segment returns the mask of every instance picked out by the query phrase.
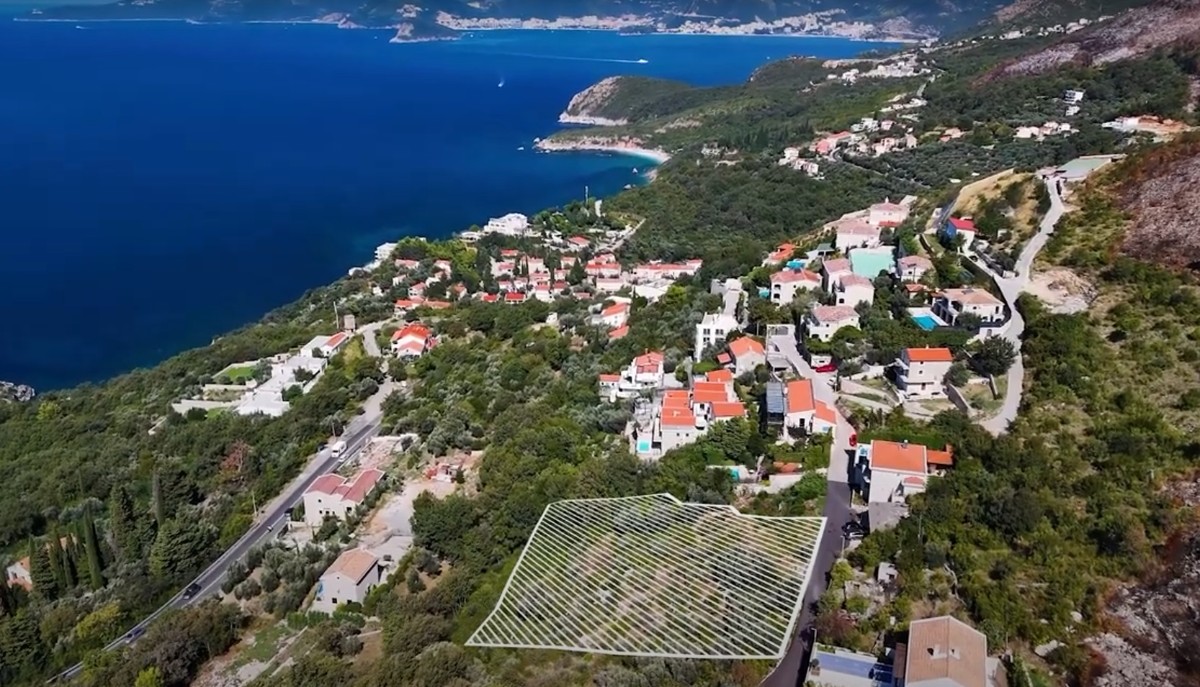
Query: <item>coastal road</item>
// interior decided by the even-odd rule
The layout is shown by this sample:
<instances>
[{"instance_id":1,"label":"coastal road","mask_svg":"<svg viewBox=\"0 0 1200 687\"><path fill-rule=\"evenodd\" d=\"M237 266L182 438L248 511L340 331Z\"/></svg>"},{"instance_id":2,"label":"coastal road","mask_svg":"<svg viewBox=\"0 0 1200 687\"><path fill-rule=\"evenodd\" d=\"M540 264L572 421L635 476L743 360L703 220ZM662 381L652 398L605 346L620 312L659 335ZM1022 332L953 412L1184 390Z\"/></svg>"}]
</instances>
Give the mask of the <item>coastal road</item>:
<instances>
[{"instance_id":1,"label":"coastal road","mask_svg":"<svg viewBox=\"0 0 1200 687\"><path fill-rule=\"evenodd\" d=\"M803 630L813 624L815 604L828 587L828 572L841 554L844 542L841 528L854 517L851 506L850 474L852 450L849 439L856 431L836 408L834 392L821 376L815 372L799 352L794 337L790 335L769 336L767 343L768 351L782 354L801 377L813 380L814 398L834 408L837 422L827 475L827 485L823 515L827 519L824 531L815 553L812 577L808 583L802 611L797 623L797 631L788 650L772 672L760 683L761 687L797 687L800 683L810 650L811 635Z\"/></svg>"},{"instance_id":2,"label":"coastal road","mask_svg":"<svg viewBox=\"0 0 1200 687\"><path fill-rule=\"evenodd\" d=\"M1065 210L1059 180L1046 174L1042 178L1051 199L1051 206L1041 223L1038 231L1023 247L1014 269L1015 276L1010 278L1001 277L982 261L977 264L992 277L998 286L1011 314L1010 319L1000 334L1014 344L1017 355L1007 374L1007 384L1005 396L1001 409L996 415L979 424L993 435L1003 434L1017 415L1023 390L1024 377L1023 358L1020 352L1021 338L1025 329L1025 323L1016 306L1017 299L1029 283L1033 261L1046 243Z\"/></svg>"},{"instance_id":3,"label":"coastal road","mask_svg":"<svg viewBox=\"0 0 1200 687\"><path fill-rule=\"evenodd\" d=\"M200 601L217 592L226 572L232 564L245 556L248 551L277 533L287 517L287 510L300 503L304 493L321 476L328 473L357 452L378 432L383 415L382 402L397 386L391 382L385 382L377 392L364 403L364 413L356 417L347 425L341 439L347 443L346 451L335 458L328 447L311 456L307 467L275 498L265 506L249 530L209 566L188 584L199 586L199 591L186 599L182 590L158 609L138 623L126 633L106 646L104 650L109 651L134 643L154 620L170 610L184 608ZM73 678L82 669L82 663L78 663L55 676L50 682Z\"/></svg>"}]
</instances>

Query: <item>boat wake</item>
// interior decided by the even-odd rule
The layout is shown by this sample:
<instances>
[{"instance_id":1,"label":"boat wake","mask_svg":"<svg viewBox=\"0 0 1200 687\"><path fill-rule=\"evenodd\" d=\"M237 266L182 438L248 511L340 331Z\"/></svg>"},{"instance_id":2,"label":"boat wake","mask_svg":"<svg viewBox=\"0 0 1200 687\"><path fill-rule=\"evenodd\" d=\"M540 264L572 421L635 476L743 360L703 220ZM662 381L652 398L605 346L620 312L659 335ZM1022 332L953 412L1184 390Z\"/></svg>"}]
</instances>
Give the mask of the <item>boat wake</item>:
<instances>
[{"instance_id":1,"label":"boat wake","mask_svg":"<svg viewBox=\"0 0 1200 687\"><path fill-rule=\"evenodd\" d=\"M554 55L518 52L496 52L490 54L495 54L518 57L524 57L538 59L552 60L575 61L629 64L647 64L650 62L645 59L631 59L601 58L563 55Z\"/></svg>"}]
</instances>

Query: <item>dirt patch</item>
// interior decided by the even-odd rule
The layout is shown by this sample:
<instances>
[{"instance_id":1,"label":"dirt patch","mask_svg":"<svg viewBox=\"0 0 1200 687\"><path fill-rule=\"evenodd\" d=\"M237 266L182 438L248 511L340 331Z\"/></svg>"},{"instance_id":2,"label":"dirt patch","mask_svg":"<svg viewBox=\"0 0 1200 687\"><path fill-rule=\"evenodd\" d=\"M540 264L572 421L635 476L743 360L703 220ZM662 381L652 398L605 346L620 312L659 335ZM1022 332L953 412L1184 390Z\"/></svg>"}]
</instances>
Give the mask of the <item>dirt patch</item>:
<instances>
[{"instance_id":1,"label":"dirt patch","mask_svg":"<svg viewBox=\"0 0 1200 687\"><path fill-rule=\"evenodd\" d=\"M1068 269L1058 268L1034 273L1024 291L1038 297L1051 312L1058 314L1072 314L1087 310L1096 297L1095 287L1089 282Z\"/></svg>"},{"instance_id":2,"label":"dirt patch","mask_svg":"<svg viewBox=\"0 0 1200 687\"><path fill-rule=\"evenodd\" d=\"M1133 219L1122 243L1122 251L1134 257L1173 267L1200 268L1200 137L1192 135L1179 140L1178 145L1166 146L1147 154L1142 162L1127 177L1119 189L1119 203Z\"/></svg>"}]
</instances>

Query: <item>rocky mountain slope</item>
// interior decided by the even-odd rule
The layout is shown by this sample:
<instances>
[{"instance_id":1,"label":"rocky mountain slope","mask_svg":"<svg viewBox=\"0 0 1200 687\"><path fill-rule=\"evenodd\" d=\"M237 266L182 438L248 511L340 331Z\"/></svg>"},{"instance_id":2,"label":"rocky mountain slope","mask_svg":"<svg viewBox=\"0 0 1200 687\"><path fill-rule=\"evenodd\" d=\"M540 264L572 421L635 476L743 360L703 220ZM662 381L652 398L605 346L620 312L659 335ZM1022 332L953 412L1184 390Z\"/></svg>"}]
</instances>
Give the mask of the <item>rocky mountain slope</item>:
<instances>
[{"instance_id":1,"label":"rocky mountain slope","mask_svg":"<svg viewBox=\"0 0 1200 687\"><path fill-rule=\"evenodd\" d=\"M1187 48L1200 46L1200 0L1159 0L1151 4L1131 9L1111 19L1067 35L1060 41L999 66L989 74L990 79L1043 73L1067 65L1100 65L1146 55L1163 48Z\"/></svg>"},{"instance_id":2,"label":"rocky mountain slope","mask_svg":"<svg viewBox=\"0 0 1200 687\"><path fill-rule=\"evenodd\" d=\"M1170 266L1200 269L1200 136L1193 135L1175 145L1157 150L1147 155L1144 162L1130 173L1119 188L1119 204L1132 218L1122 243L1122 251L1135 257Z\"/></svg>"}]
</instances>

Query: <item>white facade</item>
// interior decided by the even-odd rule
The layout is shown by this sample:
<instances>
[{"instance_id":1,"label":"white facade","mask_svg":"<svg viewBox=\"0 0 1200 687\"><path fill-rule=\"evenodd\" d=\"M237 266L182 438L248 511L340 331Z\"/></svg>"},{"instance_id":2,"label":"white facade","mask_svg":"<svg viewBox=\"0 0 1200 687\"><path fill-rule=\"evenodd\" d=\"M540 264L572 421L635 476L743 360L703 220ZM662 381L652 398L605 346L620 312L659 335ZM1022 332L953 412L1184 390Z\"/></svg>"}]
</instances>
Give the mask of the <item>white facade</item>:
<instances>
[{"instance_id":1,"label":"white facade","mask_svg":"<svg viewBox=\"0 0 1200 687\"><path fill-rule=\"evenodd\" d=\"M701 323L696 325L694 352L693 359L700 360L704 352L708 347L724 343L728 334L739 329L739 322L730 315L712 313L705 315Z\"/></svg>"},{"instance_id":2,"label":"white facade","mask_svg":"<svg viewBox=\"0 0 1200 687\"><path fill-rule=\"evenodd\" d=\"M494 233L503 235L516 236L524 235L527 231L529 226L528 217L519 213L511 213L501 217L490 219L483 229L483 233Z\"/></svg>"},{"instance_id":3,"label":"white facade","mask_svg":"<svg viewBox=\"0 0 1200 687\"><path fill-rule=\"evenodd\" d=\"M871 206L868 211L868 216L867 220L869 224L878 227L886 226L891 227L898 226L908 219L909 211L909 207L900 204L888 202L883 202Z\"/></svg>"},{"instance_id":4,"label":"white facade","mask_svg":"<svg viewBox=\"0 0 1200 687\"><path fill-rule=\"evenodd\" d=\"M786 269L771 275L770 301L775 305L784 306L792 303L798 291L809 291L819 289L821 285L821 276L807 270L792 270Z\"/></svg>"},{"instance_id":5,"label":"white facade","mask_svg":"<svg viewBox=\"0 0 1200 687\"><path fill-rule=\"evenodd\" d=\"M856 248L872 248L880 245L880 230L878 226L873 226L863 219L857 218L852 218L836 223L836 247L843 252Z\"/></svg>"},{"instance_id":6,"label":"white facade","mask_svg":"<svg viewBox=\"0 0 1200 687\"><path fill-rule=\"evenodd\" d=\"M944 386L946 377L953 363L953 356L950 350L945 348L912 348L902 350L896 362L896 386L906 399L940 397L945 395Z\"/></svg>"},{"instance_id":7,"label":"white facade","mask_svg":"<svg viewBox=\"0 0 1200 687\"><path fill-rule=\"evenodd\" d=\"M982 289L969 287L958 289L946 289L935 296L933 304L934 313L950 324L955 324L959 316L965 313L969 313L979 316L985 324L994 324L1004 320L1004 303L990 293Z\"/></svg>"},{"instance_id":8,"label":"white facade","mask_svg":"<svg viewBox=\"0 0 1200 687\"><path fill-rule=\"evenodd\" d=\"M337 474L326 474L317 479L304 495L304 513L305 523L313 527L320 527L327 516L341 520L352 514L375 488L384 475L380 470L368 469L357 474L353 480L348 480Z\"/></svg>"},{"instance_id":9,"label":"white facade","mask_svg":"<svg viewBox=\"0 0 1200 687\"><path fill-rule=\"evenodd\" d=\"M860 303L873 304L875 289L870 279L856 275L847 275L840 278L834 292L836 299L836 304L853 308Z\"/></svg>"},{"instance_id":10,"label":"white facade","mask_svg":"<svg viewBox=\"0 0 1200 687\"><path fill-rule=\"evenodd\" d=\"M352 549L343 552L319 579L315 596L311 609L315 611L332 614L338 607L347 603L362 603L372 589L380 584L382 577L382 567L375 555L363 549Z\"/></svg>"},{"instance_id":11,"label":"white facade","mask_svg":"<svg viewBox=\"0 0 1200 687\"><path fill-rule=\"evenodd\" d=\"M914 255L902 257L897 260L897 273L902 282L918 282L928 272L934 268L932 261L925 257Z\"/></svg>"},{"instance_id":12,"label":"white facade","mask_svg":"<svg viewBox=\"0 0 1200 687\"><path fill-rule=\"evenodd\" d=\"M816 306L806 321L808 335L821 341L826 342L831 341L835 333L843 327L859 327L860 321L857 313L851 308L847 306Z\"/></svg>"}]
</instances>

